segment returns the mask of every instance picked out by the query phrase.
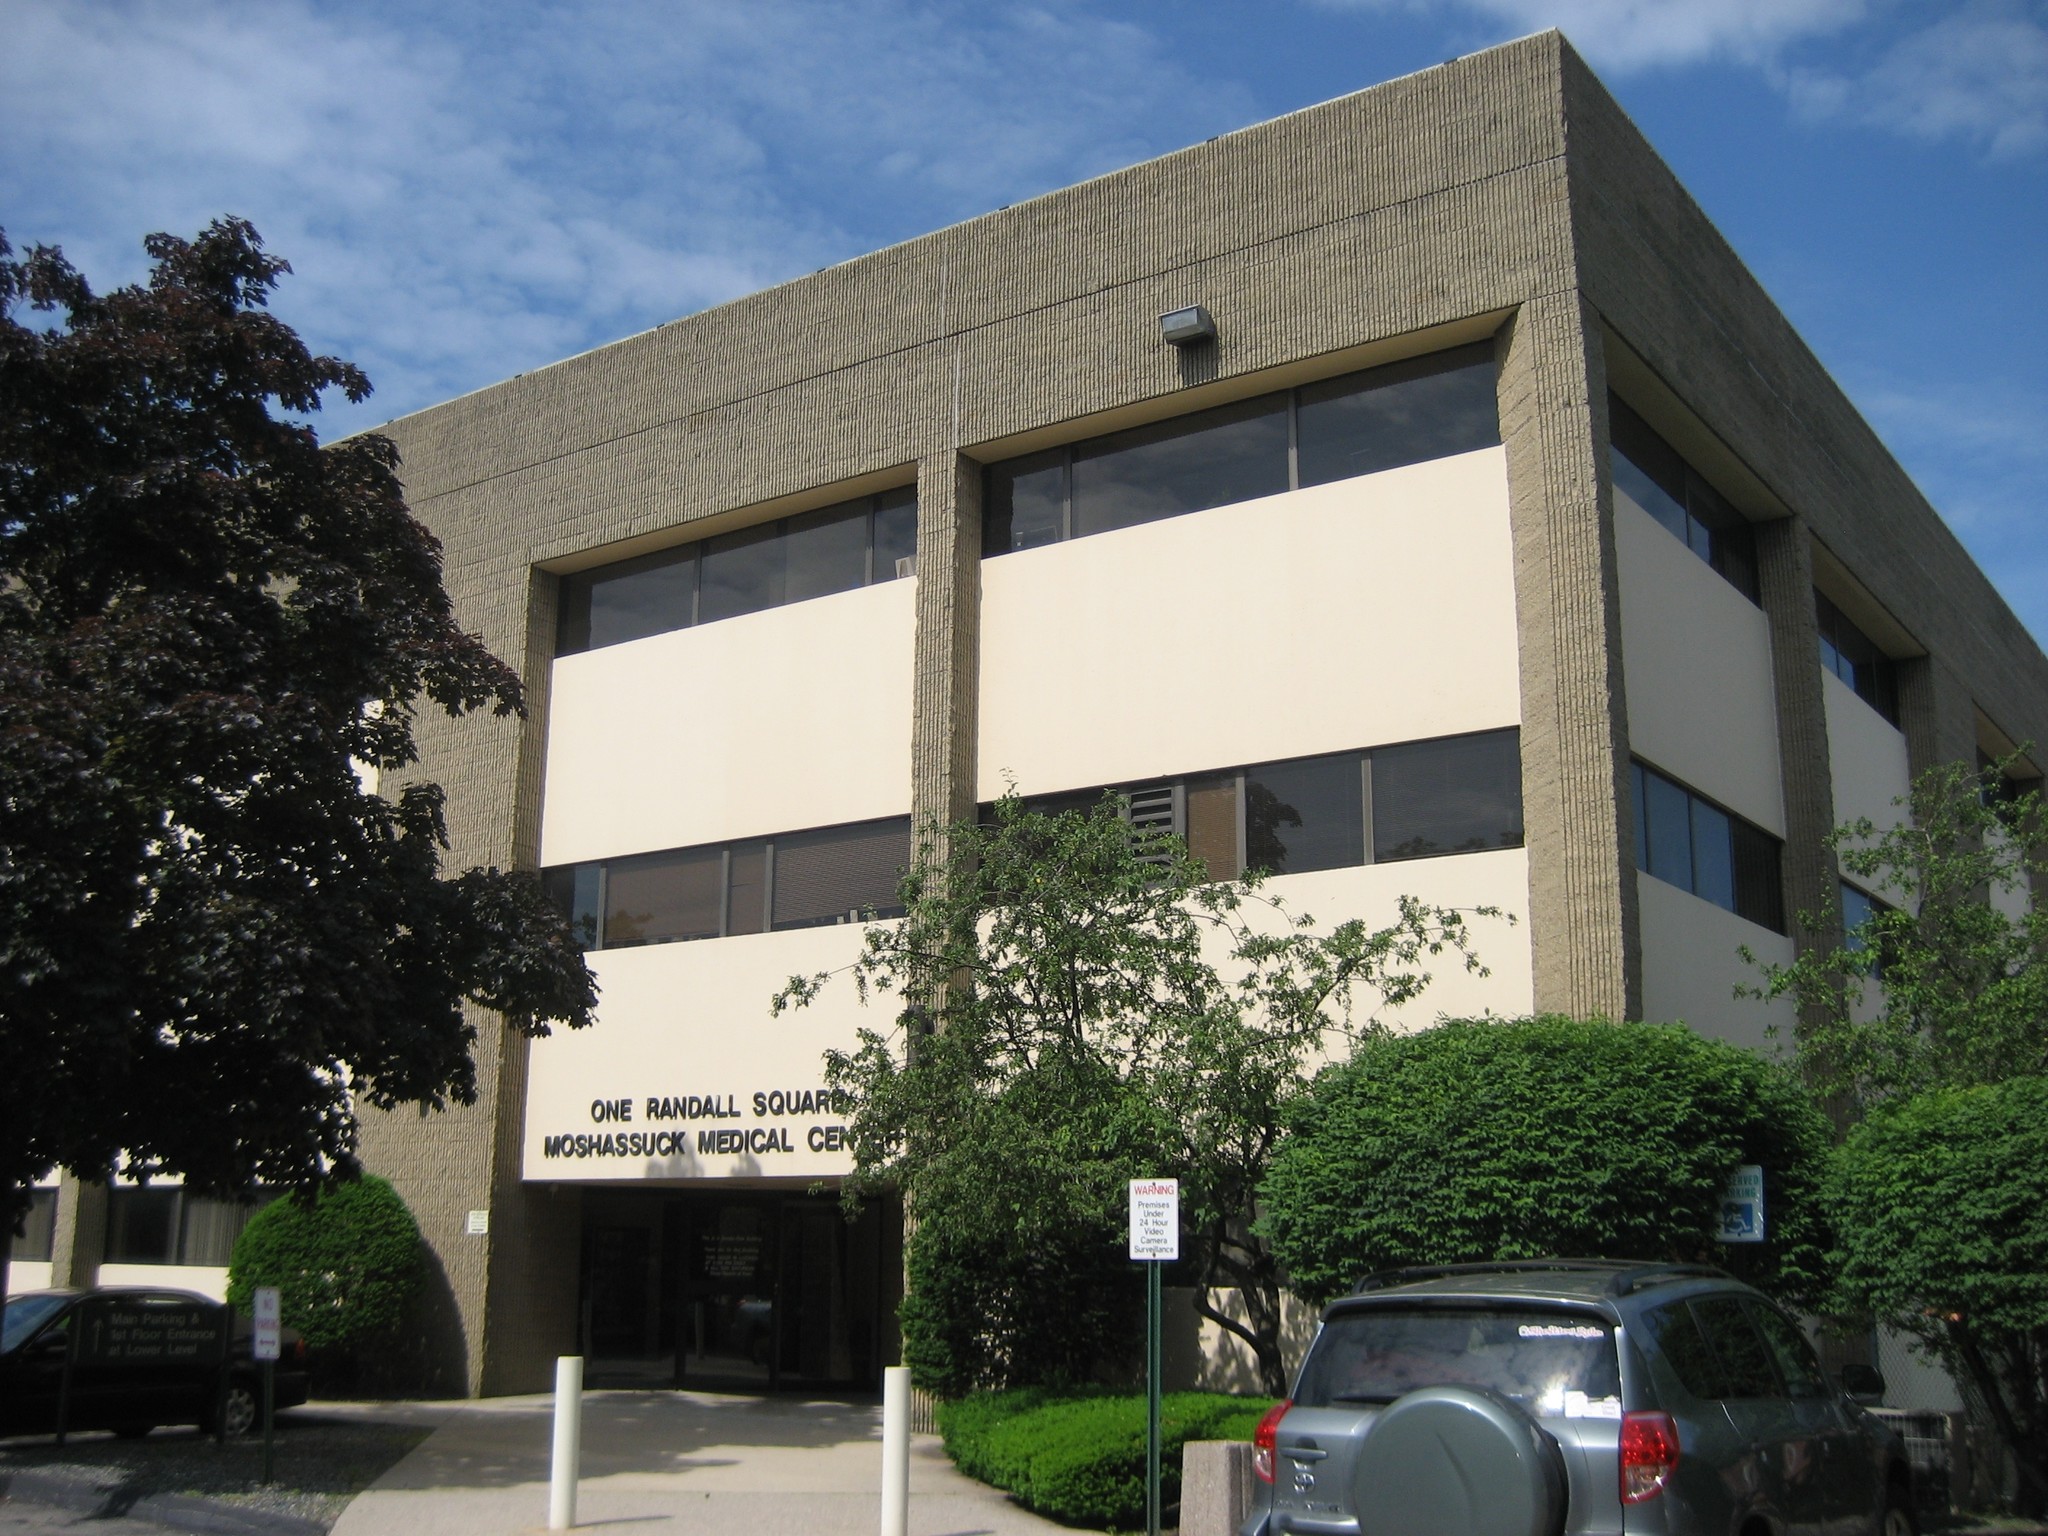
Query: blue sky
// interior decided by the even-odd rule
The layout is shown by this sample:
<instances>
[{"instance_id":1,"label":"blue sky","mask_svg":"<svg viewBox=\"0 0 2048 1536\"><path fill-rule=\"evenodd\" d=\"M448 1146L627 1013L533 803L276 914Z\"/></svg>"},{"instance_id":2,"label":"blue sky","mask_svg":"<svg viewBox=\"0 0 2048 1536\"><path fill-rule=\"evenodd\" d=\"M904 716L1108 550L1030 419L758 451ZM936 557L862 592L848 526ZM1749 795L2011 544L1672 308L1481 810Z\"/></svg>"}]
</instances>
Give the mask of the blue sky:
<instances>
[{"instance_id":1,"label":"blue sky","mask_svg":"<svg viewBox=\"0 0 2048 1536\"><path fill-rule=\"evenodd\" d=\"M378 388L365 408L332 407L320 423L328 437L381 421L758 288L1102 172L1554 24L1574 40L2040 638L2048 626L2048 0L1044 0L1021 6L990 0L349 0L15 0L0 61L0 220L14 244L58 243L102 288L139 275L143 232L192 232L223 211L247 216L295 267L277 307L314 345L361 363Z\"/></svg>"}]
</instances>

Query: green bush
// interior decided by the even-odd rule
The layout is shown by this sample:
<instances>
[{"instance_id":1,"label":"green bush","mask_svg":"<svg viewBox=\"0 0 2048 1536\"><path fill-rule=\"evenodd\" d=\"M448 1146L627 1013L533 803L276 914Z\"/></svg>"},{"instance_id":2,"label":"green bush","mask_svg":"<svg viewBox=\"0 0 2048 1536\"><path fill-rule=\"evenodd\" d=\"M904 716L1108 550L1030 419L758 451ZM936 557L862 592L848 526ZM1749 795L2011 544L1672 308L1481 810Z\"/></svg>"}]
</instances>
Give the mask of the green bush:
<instances>
[{"instance_id":1,"label":"green bush","mask_svg":"<svg viewBox=\"0 0 2048 1536\"><path fill-rule=\"evenodd\" d=\"M2048 1246L2048 1078L2031 1077L1985 1086L1932 1090L1887 1104L1851 1131L1838 1156L1827 1193L1839 1235L1839 1305L1867 1313L1915 1337L1961 1381L1969 1382L1996 1410L1992 1416L2024 1469L2020 1499L2027 1514L2048 1506Z\"/></svg>"},{"instance_id":2,"label":"green bush","mask_svg":"<svg viewBox=\"0 0 2048 1536\"><path fill-rule=\"evenodd\" d=\"M1298 1107L1265 1185L1263 1225L1301 1295L1316 1302L1344 1293L1368 1272L1402 1265L1566 1256L1702 1261L1720 1265L1790 1302L1817 1303L1825 1289L1827 1235L1818 1194L1832 1140L1826 1119L1787 1069L1756 1053L1672 1026L1550 1018L1454 1021L1411 1035L1369 1036L1346 1063L1324 1072ZM1766 1242L1723 1246L1712 1239L1725 1181L1743 1163L1765 1168Z\"/></svg>"},{"instance_id":3,"label":"green bush","mask_svg":"<svg viewBox=\"0 0 2048 1536\"><path fill-rule=\"evenodd\" d=\"M1115 1530L1140 1526L1145 1516L1146 1401L1143 1395L1087 1391L1062 1393L1029 1387L1000 1393L977 1393L938 1408L939 1427L949 1453L963 1473L1012 1493L1026 1508L1062 1522ZM1170 1508L1179 1497L1182 1446L1189 1440L1249 1439L1268 1402L1209 1393L1166 1394L1162 1404L1162 1502Z\"/></svg>"},{"instance_id":4,"label":"green bush","mask_svg":"<svg viewBox=\"0 0 2048 1536\"><path fill-rule=\"evenodd\" d=\"M283 1323L303 1333L317 1378L328 1385L351 1384L363 1375L403 1369L402 1362L381 1358L379 1348L396 1340L425 1273L421 1239L416 1222L398 1193L382 1178L366 1175L324 1191L309 1204L285 1197L256 1212L237 1241L231 1259L227 1299L238 1311L248 1313L257 1286L277 1286Z\"/></svg>"}]
</instances>

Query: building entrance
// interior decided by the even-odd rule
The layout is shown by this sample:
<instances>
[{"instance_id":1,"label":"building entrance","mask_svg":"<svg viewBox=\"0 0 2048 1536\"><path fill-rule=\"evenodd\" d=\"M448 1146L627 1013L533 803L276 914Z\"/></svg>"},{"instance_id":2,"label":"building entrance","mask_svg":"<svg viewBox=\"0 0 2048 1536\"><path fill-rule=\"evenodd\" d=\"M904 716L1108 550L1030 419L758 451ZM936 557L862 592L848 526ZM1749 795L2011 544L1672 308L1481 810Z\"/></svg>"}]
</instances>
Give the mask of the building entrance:
<instances>
[{"instance_id":1,"label":"building entrance","mask_svg":"<svg viewBox=\"0 0 2048 1536\"><path fill-rule=\"evenodd\" d=\"M587 1378L594 1386L682 1386L761 1390L874 1387L879 1383L885 1324L893 1313L900 1259L881 1210L871 1205L855 1222L847 1223L835 1196L806 1194L589 1190L585 1197L582 1250L581 1331Z\"/></svg>"}]
</instances>

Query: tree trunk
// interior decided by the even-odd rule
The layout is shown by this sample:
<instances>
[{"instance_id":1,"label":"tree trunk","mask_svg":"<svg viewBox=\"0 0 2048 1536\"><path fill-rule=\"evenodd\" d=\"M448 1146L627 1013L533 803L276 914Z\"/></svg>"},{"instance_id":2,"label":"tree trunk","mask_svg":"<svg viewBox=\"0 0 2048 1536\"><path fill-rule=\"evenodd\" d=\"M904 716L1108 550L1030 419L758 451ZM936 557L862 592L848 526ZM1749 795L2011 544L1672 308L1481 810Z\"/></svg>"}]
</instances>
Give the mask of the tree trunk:
<instances>
[{"instance_id":1,"label":"tree trunk","mask_svg":"<svg viewBox=\"0 0 2048 1536\"><path fill-rule=\"evenodd\" d=\"M2012 1454L2019 1478L2017 1513L2031 1517L2048 1511L2048 1455L2044 1455L2041 1417L2038 1381L2011 1384L2024 1390L2025 1398L2017 1406L2027 1411L2028 1424L2023 1428L2006 1393L2007 1384L1986 1356L1981 1343L1967 1323L1953 1319L1946 1324L1949 1341L1990 1412L1997 1431ZM2015 1341L2016 1359L2007 1362L2032 1372L2036 1365L2024 1339Z\"/></svg>"}]
</instances>

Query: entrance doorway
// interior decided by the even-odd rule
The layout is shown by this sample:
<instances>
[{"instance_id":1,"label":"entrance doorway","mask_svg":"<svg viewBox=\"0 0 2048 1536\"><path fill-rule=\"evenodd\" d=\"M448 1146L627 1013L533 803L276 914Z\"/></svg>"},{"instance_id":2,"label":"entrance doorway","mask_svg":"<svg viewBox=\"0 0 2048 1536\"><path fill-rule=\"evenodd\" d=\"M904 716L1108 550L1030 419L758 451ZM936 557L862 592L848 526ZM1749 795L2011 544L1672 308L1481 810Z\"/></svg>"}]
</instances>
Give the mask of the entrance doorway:
<instances>
[{"instance_id":1,"label":"entrance doorway","mask_svg":"<svg viewBox=\"0 0 2048 1536\"><path fill-rule=\"evenodd\" d=\"M756 1192L607 1191L588 1190L584 1202L581 1326L587 1380L601 1386L684 1386L750 1390L873 1388L879 1384L885 1326L893 1312L901 1263L890 1214L872 1205L849 1224L834 1196Z\"/></svg>"}]
</instances>

